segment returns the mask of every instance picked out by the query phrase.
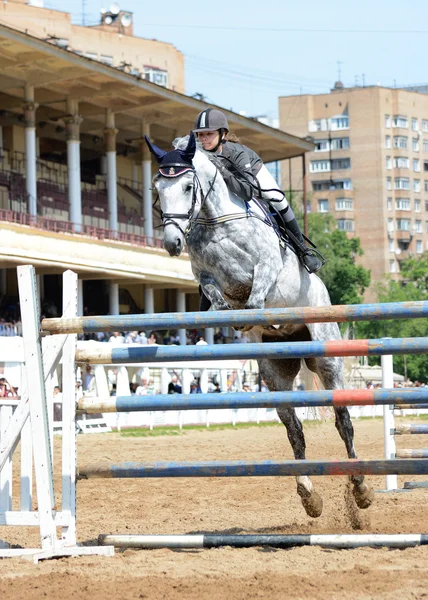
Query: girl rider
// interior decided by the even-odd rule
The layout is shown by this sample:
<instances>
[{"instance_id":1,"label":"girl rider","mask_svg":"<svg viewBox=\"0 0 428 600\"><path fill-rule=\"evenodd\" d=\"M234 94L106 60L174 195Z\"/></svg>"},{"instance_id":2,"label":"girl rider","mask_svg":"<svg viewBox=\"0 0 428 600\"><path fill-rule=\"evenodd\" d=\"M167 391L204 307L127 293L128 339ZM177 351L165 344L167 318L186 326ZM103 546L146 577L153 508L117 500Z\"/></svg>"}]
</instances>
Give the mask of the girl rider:
<instances>
[{"instance_id":1,"label":"girl rider","mask_svg":"<svg viewBox=\"0 0 428 600\"><path fill-rule=\"evenodd\" d=\"M293 212L272 176L264 165L260 157L250 148L228 139L229 126L226 116L220 111L216 109L206 109L199 114L196 120L194 131L203 147L206 151L215 153L220 157L224 158L224 168L221 173L229 190L245 201L250 201L257 190L257 180L262 190L270 190L262 193L262 198L268 202L280 215L286 232L292 234L288 237L300 261L309 273L316 273L324 264L316 254L306 247L305 242Z\"/></svg>"}]
</instances>

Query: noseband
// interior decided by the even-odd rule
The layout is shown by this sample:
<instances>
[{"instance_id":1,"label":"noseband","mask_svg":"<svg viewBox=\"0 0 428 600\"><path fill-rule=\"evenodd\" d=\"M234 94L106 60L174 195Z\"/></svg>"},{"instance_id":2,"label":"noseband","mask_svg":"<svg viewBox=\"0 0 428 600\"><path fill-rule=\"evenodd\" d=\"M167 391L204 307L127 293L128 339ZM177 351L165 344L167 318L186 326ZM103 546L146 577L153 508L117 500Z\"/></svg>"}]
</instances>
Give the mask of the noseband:
<instances>
[{"instance_id":1,"label":"noseband","mask_svg":"<svg viewBox=\"0 0 428 600\"><path fill-rule=\"evenodd\" d=\"M167 225L174 225L182 233L184 237L188 236L194 222L194 216L197 200L197 189L200 188L201 200L201 208L212 192L217 176L218 170L217 168L213 179L206 194L204 193L198 176L193 166L192 170L194 174L193 181L192 203L188 213L164 213L161 209L161 216L163 228ZM185 219L189 221L185 231L183 230L179 223L175 219ZM160 175L164 175L161 171ZM179 176L185 172L183 171ZM177 164L176 166L181 166Z\"/></svg>"}]
</instances>

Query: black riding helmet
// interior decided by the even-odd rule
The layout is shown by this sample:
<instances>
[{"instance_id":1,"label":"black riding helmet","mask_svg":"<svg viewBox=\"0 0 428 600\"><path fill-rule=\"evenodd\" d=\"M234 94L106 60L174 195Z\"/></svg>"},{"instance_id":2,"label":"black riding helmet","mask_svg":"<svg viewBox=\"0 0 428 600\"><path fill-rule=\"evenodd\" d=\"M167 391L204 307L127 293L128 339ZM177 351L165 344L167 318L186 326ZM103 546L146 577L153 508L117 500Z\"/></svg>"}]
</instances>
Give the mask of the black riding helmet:
<instances>
[{"instance_id":1,"label":"black riding helmet","mask_svg":"<svg viewBox=\"0 0 428 600\"><path fill-rule=\"evenodd\" d=\"M219 110L208 108L199 113L196 119L195 126L193 130L195 134L205 131L220 131L220 138L218 144L211 152L216 152L219 147L225 140L223 134L228 133L229 129L228 121L224 113Z\"/></svg>"}]
</instances>

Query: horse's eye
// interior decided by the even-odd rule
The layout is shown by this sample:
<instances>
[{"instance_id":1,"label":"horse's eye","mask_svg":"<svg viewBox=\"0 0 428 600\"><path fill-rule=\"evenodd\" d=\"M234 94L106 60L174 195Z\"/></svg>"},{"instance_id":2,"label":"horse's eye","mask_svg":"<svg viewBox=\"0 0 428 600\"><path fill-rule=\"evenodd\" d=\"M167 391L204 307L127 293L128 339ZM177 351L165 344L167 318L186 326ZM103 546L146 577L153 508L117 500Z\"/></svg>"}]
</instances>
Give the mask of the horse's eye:
<instances>
[{"instance_id":1,"label":"horse's eye","mask_svg":"<svg viewBox=\"0 0 428 600\"><path fill-rule=\"evenodd\" d=\"M192 190L192 185L189 184L186 188L185 191L186 193L190 193Z\"/></svg>"}]
</instances>

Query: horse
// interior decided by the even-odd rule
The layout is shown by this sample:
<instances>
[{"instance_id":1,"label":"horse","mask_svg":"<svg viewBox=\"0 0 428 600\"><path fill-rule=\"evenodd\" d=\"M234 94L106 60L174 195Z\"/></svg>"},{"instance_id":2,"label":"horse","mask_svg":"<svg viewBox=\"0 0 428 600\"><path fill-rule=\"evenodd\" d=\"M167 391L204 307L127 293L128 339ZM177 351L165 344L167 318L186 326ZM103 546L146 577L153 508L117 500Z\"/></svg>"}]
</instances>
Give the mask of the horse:
<instances>
[{"instance_id":1,"label":"horse","mask_svg":"<svg viewBox=\"0 0 428 600\"><path fill-rule=\"evenodd\" d=\"M186 243L193 272L205 295L211 301L211 310L279 308L284 307L324 306L331 304L328 292L321 279L316 274L309 274L292 251L283 244L262 208L251 207L229 191L221 175L222 165L220 159L204 151L192 134L174 141L175 150L166 152L145 139L159 166L153 182L159 196L164 234L163 239L165 248L171 256L180 256ZM337 323L312 323L308 324L247 327L249 340L253 342L284 342L341 340L341 335ZM301 359L262 359L258 360L260 373L270 391L292 390L294 381L301 367ZM304 358L308 369L319 377L325 389L344 389L344 363L341 357ZM286 429L295 459L305 459L306 446L302 425L293 407L282 407L277 409L278 416ZM321 496L316 492L309 477L300 475L296 478L297 490L306 513L311 517L319 517L322 513L323 504ZM354 443L354 432L348 409L344 407L334 407L336 428L344 444L349 458L357 458ZM362 475L349 476L355 501L359 508L368 508L374 499L372 488L367 485Z\"/></svg>"}]
</instances>

